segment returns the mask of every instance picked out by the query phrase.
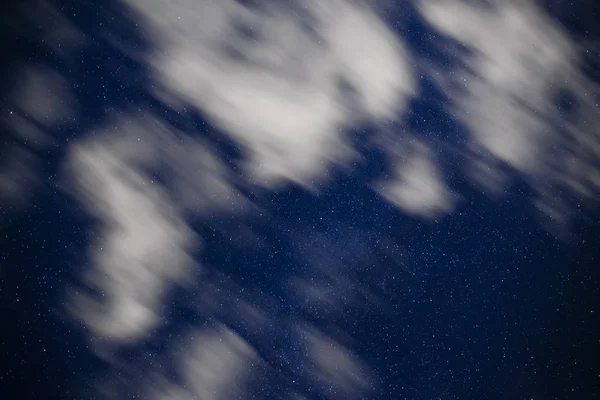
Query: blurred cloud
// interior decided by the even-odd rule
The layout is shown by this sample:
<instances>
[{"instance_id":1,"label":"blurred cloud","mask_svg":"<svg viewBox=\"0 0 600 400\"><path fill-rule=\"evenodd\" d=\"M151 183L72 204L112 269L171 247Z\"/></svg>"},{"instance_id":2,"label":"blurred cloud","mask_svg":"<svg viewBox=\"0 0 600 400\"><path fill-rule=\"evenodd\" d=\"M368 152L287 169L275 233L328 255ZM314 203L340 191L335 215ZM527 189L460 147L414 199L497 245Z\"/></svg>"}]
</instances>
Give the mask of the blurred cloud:
<instances>
[{"instance_id":1,"label":"blurred cloud","mask_svg":"<svg viewBox=\"0 0 600 400\"><path fill-rule=\"evenodd\" d=\"M91 254L91 266L84 281L97 291L96 295L80 293L72 300L71 311L89 327L94 339L118 344L132 342L144 338L147 333L162 322L161 311L163 298L173 284L190 284L192 276L188 274L195 262L189 253L201 250L200 238L187 226L184 215L225 209L230 213L235 211L235 205L238 198L227 185L222 169L201 143L191 140L182 142L162 124L144 115L135 115L114 121L114 133L107 133L74 145L65 166L65 188L71 191L100 222ZM166 165L169 173L167 183L161 184L151 173L154 167Z\"/></svg>"},{"instance_id":2,"label":"blurred cloud","mask_svg":"<svg viewBox=\"0 0 600 400\"><path fill-rule=\"evenodd\" d=\"M245 385L257 368L260 359L251 346L241 337L225 327L219 327L209 330L199 330L190 335L189 339L183 345L178 353L173 355L179 362L180 383L164 381L161 385L152 389L147 398L159 400L176 399L194 399L213 400L233 398L238 398L245 393Z\"/></svg>"},{"instance_id":3,"label":"blurred cloud","mask_svg":"<svg viewBox=\"0 0 600 400\"><path fill-rule=\"evenodd\" d=\"M99 300L81 293L72 301L72 311L102 340L121 342L136 341L158 324L161 300L170 282L183 280L192 260L187 254L195 240L194 235L173 209L165 193L118 154L108 150L100 144L78 146L70 161L78 196L94 215L102 220L98 241L94 245L91 257L92 268L87 277L87 283L98 288L101 294Z\"/></svg>"},{"instance_id":4,"label":"blurred cloud","mask_svg":"<svg viewBox=\"0 0 600 400\"><path fill-rule=\"evenodd\" d=\"M596 198L600 188L599 172L597 162L600 155L600 138L595 127L600 120L597 87L582 75L577 45L532 2L490 2L486 5L449 0L445 1L421 1L419 7L424 18L436 29L467 47L470 52L463 55L461 59L465 67L437 71L438 81L452 101L449 106L456 118L468 127L470 141L469 174L477 183L492 187L496 191L501 189L495 186L508 184L501 171L506 164L523 175L539 195L533 202L556 221L564 222L571 211L561 190L567 190L579 197ZM568 93L572 98L567 104L570 111L560 104L561 93Z\"/></svg>"},{"instance_id":5,"label":"blurred cloud","mask_svg":"<svg viewBox=\"0 0 600 400\"><path fill-rule=\"evenodd\" d=\"M12 136L12 140L5 142L1 149L3 156L0 162L0 201L4 204L9 204L19 209L27 204L40 183L40 163L37 152L48 148L55 140L50 132L54 132L67 124L77 115L76 104L66 81L58 72L46 67L35 67L23 65L13 82L9 82L8 99L7 106L0 118L0 126Z\"/></svg>"},{"instance_id":6,"label":"blurred cloud","mask_svg":"<svg viewBox=\"0 0 600 400\"><path fill-rule=\"evenodd\" d=\"M10 205L10 210L17 211L26 207L35 193L45 182L41 175L42 164L38 158L40 150L48 150L49 146L56 143L56 133L69 124L73 123L78 114L78 104L67 80L55 65L49 65L42 60L46 57L69 64L73 61L72 55L85 41L85 36L68 20L63 11L50 1L42 0L9 3L3 8L2 23L0 27L1 39L9 55L3 66L2 84L4 99L0 127L10 140L6 140L0 147L0 205ZM20 52L34 42L37 55L19 58Z\"/></svg>"},{"instance_id":7,"label":"blurred cloud","mask_svg":"<svg viewBox=\"0 0 600 400\"><path fill-rule=\"evenodd\" d=\"M20 146L14 145L5 146L5 151L0 168L0 201L4 204L8 204L14 206L19 207L28 202L33 190L39 182L37 171L39 162L35 156Z\"/></svg>"},{"instance_id":8,"label":"blurred cloud","mask_svg":"<svg viewBox=\"0 0 600 400\"><path fill-rule=\"evenodd\" d=\"M25 68L14 90L14 97L16 101L14 113L20 115L39 127L44 128L45 130L54 128L58 125L66 123L77 114L74 109L77 105L70 91L70 88L67 82L58 72L46 67L32 67L30 68Z\"/></svg>"},{"instance_id":9,"label":"blurred cloud","mask_svg":"<svg viewBox=\"0 0 600 400\"><path fill-rule=\"evenodd\" d=\"M304 272L290 277L286 285L295 303L311 316L328 315L330 321L341 319L346 315L360 309L377 309L382 312L386 309L380 288L374 281L374 265L381 263L378 252L385 239L374 243L369 241L370 232L359 231L337 220L334 224L334 232L318 232L314 230L290 239L297 245L302 264L308 268ZM357 283L355 273L363 274L368 271L368 278L365 276Z\"/></svg>"},{"instance_id":10,"label":"blurred cloud","mask_svg":"<svg viewBox=\"0 0 600 400\"><path fill-rule=\"evenodd\" d=\"M327 394L326 398L362 398L371 386L370 378L365 367L353 353L341 344L331 339L311 328L306 329L300 328L302 331L302 335L306 342L308 356L312 364L308 371L311 376L323 387Z\"/></svg>"},{"instance_id":11,"label":"blurred cloud","mask_svg":"<svg viewBox=\"0 0 600 400\"><path fill-rule=\"evenodd\" d=\"M388 180L375 185L380 193L390 202L408 214L426 218L435 218L453 211L456 200L444 181L442 174L432 156L431 151L424 143L413 142L409 149L403 149L408 154L405 161L396 160L395 172L392 178Z\"/></svg>"},{"instance_id":12,"label":"blurred cloud","mask_svg":"<svg viewBox=\"0 0 600 400\"><path fill-rule=\"evenodd\" d=\"M157 41L164 45L149 57L165 86L202 109L216 125L223 129L249 152L247 170L257 183L273 189L287 179L311 189L315 183L326 178L329 164L349 162L356 155L343 136L343 131L354 123L366 120L385 121L401 117L407 98L414 93L414 84L405 51L395 35L368 9L351 2L336 1L325 4L314 1L287 7L268 2L258 7L246 7L238 1L191 1L183 0L167 3L130 0L152 22Z\"/></svg>"},{"instance_id":13,"label":"blurred cloud","mask_svg":"<svg viewBox=\"0 0 600 400\"><path fill-rule=\"evenodd\" d=\"M468 124L472 137L478 145L489 151L492 155L521 171L528 172L540 167L539 159L541 150L539 146L544 139L551 96L552 84L562 79L574 56L572 46L561 33L544 20L542 15L525 2L519 5L512 3L499 3L493 7L474 6L460 1L421 2L423 14L436 28L472 49L475 53L466 57L466 61L473 72L463 71L454 78L465 90L462 94L454 93L460 114L459 118Z\"/></svg>"}]
</instances>

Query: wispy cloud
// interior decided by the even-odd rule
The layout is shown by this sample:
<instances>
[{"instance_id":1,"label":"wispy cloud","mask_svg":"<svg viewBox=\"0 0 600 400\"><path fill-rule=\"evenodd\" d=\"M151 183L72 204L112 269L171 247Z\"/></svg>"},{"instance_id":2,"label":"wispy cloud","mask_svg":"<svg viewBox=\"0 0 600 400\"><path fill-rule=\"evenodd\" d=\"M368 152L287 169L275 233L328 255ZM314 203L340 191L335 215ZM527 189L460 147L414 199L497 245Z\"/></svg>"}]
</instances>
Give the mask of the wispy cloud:
<instances>
[{"instance_id":1,"label":"wispy cloud","mask_svg":"<svg viewBox=\"0 0 600 400\"><path fill-rule=\"evenodd\" d=\"M312 364L307 372L323 387L327 394L327 398L360 398L372 388L372 383L366 367L360 361L350 350L340 343L312 329L302 330L302 335L305 340L308 356Z\"/></svg>"},{"instance_id":2,"label":"wispy cloud","mask_svg":"<svg viewBox=\"0 0 600 400\"><path fill-rule=\"evenodd\" d=\"M68 125L77 115L77 104L65 79L57 72L50 68L24 65L12 82L9 83L7 108L3 110L0 120L0 124L12 137L11 142L6 142L1 150L5 155L0 162L0 202L20 208L28 204L29 200L40 186L40 161L36 152L46 149L58 139L49 134Z\"/></svg>"}]
</instances>

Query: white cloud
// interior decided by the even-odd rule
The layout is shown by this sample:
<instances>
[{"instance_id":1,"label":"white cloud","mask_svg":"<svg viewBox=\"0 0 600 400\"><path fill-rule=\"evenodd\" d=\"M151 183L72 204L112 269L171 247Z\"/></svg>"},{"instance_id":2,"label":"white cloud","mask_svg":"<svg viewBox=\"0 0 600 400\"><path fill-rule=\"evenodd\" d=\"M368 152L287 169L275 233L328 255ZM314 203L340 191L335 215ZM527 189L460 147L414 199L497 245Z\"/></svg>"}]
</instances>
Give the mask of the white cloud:
<instances>
[{"instance_id":1,"label":"white cloud","mask_svg":"<svg viewBox=\"0 0 600 400\"><path fill-rule=\"evenodd\" d=\"M134 341L142 337L159 322L159 315L162 299L170 282L183 280L192 261L187 254L194 242L194 235L173 209L165 193L133 167L101 145L82 146L75 150L71 163L77 185L78 196L95 216L102 220L102 226L91 256L92 269L87 278L88 283L98 287L102 294L100 301L85 295L77 296L72 303L73 311L91 330L94 335L109 341L123 342Z\"/></svg>"},{"instance_id":2,"label":"white cloud","mask_svg":"<svg viewBox=\"0 0 600 400\"><path fill-rule=\"evenodd\" d=\"M538 192L538 208L550 210L554 208L562 188L574 189L578 192L597 195L600 188L594 178L590 180L587 176L598 176L598 168L591 159L600 156L600 141L591 126L600 119L598 109L592 101L599 92L597 86L586 80L579 70L578 48L556 24L531 2L509 2L493 1L489 7L461 1L450 0L446 1L420 1L422 16L435 28L469 48L473 53L463 55L462 60L467 67L451 71L441 70L435 75L443 77L439 81L453 101L450 107L457 118L469 128L470 148L474 156L468 174L479 182L489 176L488 186L508 184L501 171L502 164L510 166L523 175ZM556 106L555 99L561 87L571 91L578 105L574 117L565 116ZM559 219L560 210L554 209L550 214ZM570 168L574 162L578 164L578 168Z\"/></svg>"},{"instance_id":3,"label":"white cloud","mask_svg":"<svg viewBox=\"0 0 600 400\"><path fill-rule=\"evenodd\" d=\"M225 328L217 328L216 330L204 331L198 330L190 340L186 342L180 353L175 356L180 358L179 369L182 379L182 383L165 383L161 387L152 389L149 398L158 399L191 399L214 400L236 398L243 395L247 381L254 374L260 360L251 346L243 339L233 332Z\"/></svg>"},{"instance_id":4,"label":"white cloud","mask_svg":"<svg viewBox=\"0 0 600 400\"><path fill-rule=\"evenodd\" d=\"M447 187L428 147L422 143L414 143L410 149L404 149L408 152L406 161L397 161L395 174L390 180L384 181L376 185L377 189L387 200L407 213L421 217L434 218L451 212L454 208L455 200L453 195Z\"/></svg>"},{"instance_id":5,"label":"white cloud","mask_svg":"<svg viewBox=\"0 0 600 400\"><path fill-rule=\"evenodd\" d=\"M455 82L466 90L456 90L451 92L457 117L468 125L474 143L488 151L495 157L521 171L533 173L540 165L540 159L545 143L547 114L551 105L548 100L552 97L552 84L558 81L573 58L572 50L567 41L526 2L516 3L495 3L493 7L474 6L460 1L421 2L421 10L426 19L436 28L474 50L474 54L464 57L473 72L460 70L454 77Z\"/></svg>"},{"instance_id":6,"label":"white cloud","mask_svg":"<svg viewBox=\"0 0 600 400\"><path fill-rule=\"evenodd\" d=\"M257 12L232 0L177 1L173 2L131 0L154 24L157 38L163 45L150 59L164 84L203 110L213 122L249 151L248 173L259 183L271 188L288 179L310 188L325 177L330 163L345 163L355 155L344 139L342 131L357 121L365 119L383 121L400 117L407 98L414 92L414 84L404 50L396 37L370 10L345 1L322 3L314 1L306 2L303 10L312 20L279 6L269 5ZM353 101L341 94L339 84L342 79L354 88ZM244 24L246 35L239 32L239 25Z\"/></svg>"},{"instance_id":7,"label":"white cloud","mask_svg":"<svg viewBox=\"0 0 600 400\"><path fill-rule=\"evenodd\" d=\"M201 213L223 210L234 212L241 202L235 192L229 188L225 171L201 144L190 139L182 141L160 124L142 115L133 115L128 118L114 121L115 133L105 133L97 138L78 143L72 150L65 168L68 187L93 215L101 221L90 257L91 268L87 271L86 282L100 290L100 298L81 293L71 301L71 310L91 329L92 337L113 343L127 343L141 339L161 322L162 300L172 284L183 284L189 279L188 270L195 263L189 253L200 249L199 239L184 220L186 212ZM168 187L161 186L150 173L153 167L166 165L169 170Z\"/></svg>"}]
</instances>

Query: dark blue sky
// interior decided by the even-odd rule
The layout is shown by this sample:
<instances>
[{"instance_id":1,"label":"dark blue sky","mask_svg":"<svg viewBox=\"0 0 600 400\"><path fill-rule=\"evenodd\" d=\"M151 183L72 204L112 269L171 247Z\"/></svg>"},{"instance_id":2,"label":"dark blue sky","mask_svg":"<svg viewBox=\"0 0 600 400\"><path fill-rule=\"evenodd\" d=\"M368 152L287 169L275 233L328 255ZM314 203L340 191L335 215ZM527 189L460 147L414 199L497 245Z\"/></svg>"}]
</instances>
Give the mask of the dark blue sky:
<instances>
[{"instance_id":1,"label":"dark blue sky","mask_svg":"<svg viewBox=\"0 0 600 400\"><path fill-rule=\"evenodd\" d=\"M471 126L446 107L454 100L437 84L432 69L460 68L473 50L435 30L409 1L385 8L380 17L401 37L412 57L418 95L408 101L406 115L382 133L381 125L367 121L355 124L346 134L361 158L349 168L331 165L327 179L312 191L294 181L273 189L247 183L244 164L251 152L203 109L181 95L185 114L156 94L157 81L152 67L133 54L150 54L158 48L142 15L122 2L54 2L54 11L14 4L3 5L2 40L3 47L0 163L6 172L18 165L34 165L35 175L18 175L16 196L0 197L0 361L0 399L35 399L153 398L150 393L159 375L173 386L190 387L175 348L188 348L190 334L226 330L242 340L260 359L246 380L233 378L229 384L240 388L232 398L280 399L297 398L456 399L595 399L600 392L599 217L597 199L559 190L567 223L554 225L541 217L534 202L539 193L536 179L499 161L499 169L510 181L499 196L491 196L464 174ZM82 279L82 271L94 267L93 250L108 224L81 202L65 164L75 143L86 143L111 130L115 115L128 115L140 109L180 135L202 140L222 165L228 185L251 204L254 211L240 212L232 208L203 214L185 213L185 224L201 239L187 250L201 267L194 268L184 283L173 284L162 300L161 322L135 341L119 343L97 332L69 310L76 291L99 300L105 293ZM386 148L379 145L378 136L409 149L413 137L433 149L434 159L456 197L456 206L448 214L423 217L395 206L373 188L372 183L392 176L394 167ZM59 98L48 92L49 102L68 102L74 113L53 123L38 119L15 100L24 67L56 71L70 88L70 98ZM577 3L547 2L546 12L566 29L572 41L587 44L582 75L596 84L599 37L590 15L598 15L597 8L584 1ZM349 352L362 377L344 378L323 372L307 348L324 341L323 337ZM172 175L178 173L169 157L143 173L159 184L173 203L183 200ZM66 22L87 40L66 56L45 45ZM44 148L22 137L9 116L17 115L52 139ZM580 107L567 97L576 89L568 86L556 105L566 117L545 122L559 132L569 119L569 107ZM262 316L253 320L243 307L251 307ZM207 369L219 361L203 357ZM591 166L600 167L592 152ZM18 154L17 164L8 163Z\"/></svg>"}]
</instances>

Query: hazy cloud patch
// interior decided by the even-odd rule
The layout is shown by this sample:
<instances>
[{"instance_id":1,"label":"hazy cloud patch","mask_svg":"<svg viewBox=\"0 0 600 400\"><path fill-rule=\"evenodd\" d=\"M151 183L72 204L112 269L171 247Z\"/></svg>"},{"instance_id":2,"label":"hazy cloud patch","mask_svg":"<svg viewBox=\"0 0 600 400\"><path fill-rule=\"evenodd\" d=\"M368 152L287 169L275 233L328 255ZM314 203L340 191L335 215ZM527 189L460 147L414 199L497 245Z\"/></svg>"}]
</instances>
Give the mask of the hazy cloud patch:
<instances>
[{"instance_id":1,"label":"hazy cloud patch","mask_svg":"<svg viewBox=\"0 0 600 400\"><path fill-rule=\"evenodd\" d=\"M324 389L327 398L361 398L373 386L367 369L357 357L347 348L343 344L331 339L312 328L300 328L306 343L308 356L312 365L307 371Z\"/></svg>"}]
</instances>

